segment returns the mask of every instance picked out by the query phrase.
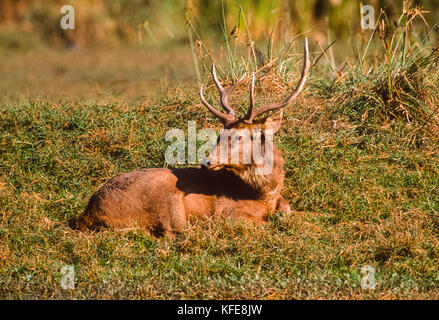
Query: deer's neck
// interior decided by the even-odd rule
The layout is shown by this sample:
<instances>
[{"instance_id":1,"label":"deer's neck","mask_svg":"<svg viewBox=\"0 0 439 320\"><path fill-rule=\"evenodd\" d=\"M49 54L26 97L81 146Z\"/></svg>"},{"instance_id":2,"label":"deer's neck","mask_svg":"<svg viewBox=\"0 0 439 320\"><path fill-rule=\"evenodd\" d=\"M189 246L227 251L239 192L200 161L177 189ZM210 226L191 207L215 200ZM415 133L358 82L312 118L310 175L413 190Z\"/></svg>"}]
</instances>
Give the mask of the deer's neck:
<instances>
[{"instance_id":1,"label":"deer's neck","mask_svg":"<svg viewBox=\"0 0 439 320\"><path fill-rule=\"evenodd\" d=\"M256 167L250 166L245 170L238 174L242 181L257 191L260 195L260 199L269 199L278 197L283 186L284 172L283 165L284 167L284 161L279 152L277 148L274 148L273 153L273 164L266 174L257 174Z\"/></svg>"}]
</instances>

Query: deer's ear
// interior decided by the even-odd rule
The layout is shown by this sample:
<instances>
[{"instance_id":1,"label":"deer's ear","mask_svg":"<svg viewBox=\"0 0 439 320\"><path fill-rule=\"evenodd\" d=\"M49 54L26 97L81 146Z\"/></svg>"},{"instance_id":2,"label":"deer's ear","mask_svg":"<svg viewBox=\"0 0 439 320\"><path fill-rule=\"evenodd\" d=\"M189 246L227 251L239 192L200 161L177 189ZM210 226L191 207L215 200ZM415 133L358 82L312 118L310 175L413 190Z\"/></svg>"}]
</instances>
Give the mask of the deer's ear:
<instances>
[{"instance_id":1,"label":"deer's ear","mask_svg":"<svg viewBox=\"0 0 439 320\"><path fill-rule=\"evenodd\" d=\"M274 133L273 134L277 132L280 129L282 122L283 111L282 110L276 113L271 116L267 117L263 123L263 131L270 130Z\"/></svg>"}]
</instances>

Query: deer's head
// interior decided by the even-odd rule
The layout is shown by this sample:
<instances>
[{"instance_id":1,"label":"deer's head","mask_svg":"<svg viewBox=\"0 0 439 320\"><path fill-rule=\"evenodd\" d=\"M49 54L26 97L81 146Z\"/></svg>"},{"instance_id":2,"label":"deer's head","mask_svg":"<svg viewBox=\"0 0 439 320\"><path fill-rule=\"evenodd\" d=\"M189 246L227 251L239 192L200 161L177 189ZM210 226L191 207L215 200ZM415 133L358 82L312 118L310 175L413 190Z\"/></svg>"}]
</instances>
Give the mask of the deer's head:
<instances>
[{"instance_id":1,"label":"deer's head","mask_svg":"<svg viewBox=\"0 0 439 320\"><path fill-rule=\"evenodd\" d=\"M237 118L234 109L230 106L228 102L230 94L243 82L245 76L228 88L224 88L220 83L216 74L215 65L212 65L212 74L213 80L220 94L220 103L224 112L218 110L208 103L203 94L203 85L200 89L200 95L202 103L206 106L208 110L221 120L225 129L218 138L217 143L210 152L208 157L202 161L202 165L210 170L228 169L241 176L253 168L259 168L260 174L265 174L264 169L272 167L273 163L273 134L279 130L282 122L282 108L294 101L304 87L306 77L310 67L308 45L307 40L305 40L303 68L300 79L294 91L282 101L254 109L254 91L255 77L252 73L250 92L250 106L246 113L243 117ZM268 112L275 110L280 110L276 113L268 117L256 119L257 117Z\"/></svg>"}]
</instances>

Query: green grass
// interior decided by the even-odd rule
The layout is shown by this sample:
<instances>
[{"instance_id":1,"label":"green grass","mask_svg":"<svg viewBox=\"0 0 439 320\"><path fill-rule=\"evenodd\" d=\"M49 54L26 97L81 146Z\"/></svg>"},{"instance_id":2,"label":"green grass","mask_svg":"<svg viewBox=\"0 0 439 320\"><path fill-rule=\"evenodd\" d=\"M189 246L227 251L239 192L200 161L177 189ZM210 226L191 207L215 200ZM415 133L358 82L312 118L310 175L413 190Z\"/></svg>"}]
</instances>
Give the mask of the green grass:
<instances>
[{"instance_id":1,"label":"green grass","mask_svg":"<svg viewBox=\"0 0 439 320\"><path fill-rule=\"evenodd\" d=\"M438 298L439 172L439 156L434 145L401 147L406 123L400 123L371 137L357 132L346 124L336 128L323 126L326 111L315 113L311 87L303 98L286 113L284 126L277 138L277 144L283 151L286 162L285 196L295 210L308 213L274 216L266 226L259 227L227 221L197 222L175 239L157 238L135 230L119 232L80 233L69 228L68 221L83 210L90 195L106 180L117 173L143 167L160 167L164 165L165 133L168 128L186 128L188 118L203 123L216 123L201 107L194 89L185 89L185 95L178 97L171 93L131 105L82 103L72 104L51 104L41 100L23 102L3 107L0 119L0 205L0 297L5 298L261 298ZM365 265L375 266L378 286L372 293L360 288L361 268ZM61 267L68 264L76 268L76 290L63 290L60 285Z\"/></svg>"},{"instance_id":2,"label":"green grass","mask_svg":"<svg viewBox=\"0 0 439 320\"><path fill-rule=\"evenodd\" d=\"M436 52L425 42L405 33L407 25L399 25L391 33L372 35L367 46L334 69L322 60L315 64L305 89L298 101L285 110L284 123L275 140L284 155L286 172L284 194L295 212L290 215L280 213L271 217L268 225L256 226L227 220L195 222L174 239L154 237L138 230L89 232L79 232L70 228L68 222L83 211L91 194L113 175L143 167L163 167L166 144L164 137L167 130L174 128L186 129L188 120L195 120L198 129L220 125L200 104L196 85L190 81L178 81L178 85L163 86L163 93L126 101L113 92L101 94L98 99L78 99L33 98L22 100L9 97L0 107L0 298L60 298L187 299L191 298L284 299L439 299L439 128L436 107L439 103ZM286 41L284 50L275 43L268 47L273 59L257 76L256 90L257 104L277 100L292 89L286 83L296 78L302 50ZM232 41L233 54L218 60L224 71L221 75L227 84L237 75L259 68L251 58L238 60L242 47L235 52ZM108 54L102 52L88 61L87 53L71 63L74 70L86 70L88 76L96 75L100 68L91 68L100 56L108 58ZM75 290L63 290L61 286L61 267L73 264L76 275ZM375 267L376 290L361 289L361 268L366 265ZM247 103L248 89L243 86L231 101L241 114ZM117 68L132 70L132 63L122 67L117 56L108 66L109 74L117 74ZM192 55L198 65L206 68L213 56L207 51L204 56ZM76 80L66 82L88 87L79 71ZM192 61L187 53L177 64L188 66ZM213 86L207 85L206 97L216 99ZM3 80L12 90L24 82ZM74 97L75 90L62 83L58 86ZM52 54L46 53L49 64L57 61ZM96 81L105 83L107 76L100 74ZM37 76L37 71L29 79L38 86ZM133 52L132 61L145 59ZM163 57L152 57L147 61L164 61ZM321 53L312 50L312 61ZM18 57L11 65L21 66Z\"/></svg>"}]
</instances>

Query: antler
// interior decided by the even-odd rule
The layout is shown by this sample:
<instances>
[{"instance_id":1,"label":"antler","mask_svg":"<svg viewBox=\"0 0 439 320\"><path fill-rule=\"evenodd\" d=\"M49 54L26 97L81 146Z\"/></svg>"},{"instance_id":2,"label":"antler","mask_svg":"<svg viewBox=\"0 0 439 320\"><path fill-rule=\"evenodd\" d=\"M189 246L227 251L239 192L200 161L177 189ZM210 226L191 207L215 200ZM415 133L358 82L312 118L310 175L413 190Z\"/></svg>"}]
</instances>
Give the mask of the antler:
<instances>
[{"instance_id":1,"label":"antler","mask_svg":"<svg viewBox=\"0 0 439 320\"><path fill-rule=\"evenodd\" d=\"M242 82L246 77L245 75L242 77L235 83L231 86L227 88L223 88L218 79L216 73L215 65L213 63L212 65L212 74L213 80L220 94L220 99L221 105L226 112L231 115L235 116L235 112L234 109L229 106L228 101L230 95Z\"/></svg>"},{"instance_id":2,"label":"antler","mask_svg":"<svg viewBox=\"0 0 439 320\"><path fill-rule=\"evenodd\" d=\"M246 78L244 76L231 86L227 88L223 88L219 82L216 73L215 66L212 64L212 74L213 80L220 94L220 100L222 108L228 113L226 114L219 111L210 105L204 97L203 94L203 84L200 88L200 95L202 103L216 116L221 120L225 127L230 127L234 124L240 121L244 121L248 123L252 123L253 119L258 116L269 111L285 107L293 101L299 95L303 88L310 68L308 42L305 38L304 55L304 61L301 76L295 90L287 97L283 101L264 106L254 110L254 92L255 76L253 72L250 89L250 106L245 116L236 120L234 109L229 106L228 101L229 96L242 82Z\"/></svg>"},{"instance_id":3,"label":"antler","mask_svg":"<svg viewBox=\"0 0 439 320\"><path fill-rule=\"evenodd\" d=\"M254 118L260 115L269 111L281 108L286 106L295 100L295 99L303 89L310 66L309 55L308 42L305 38L304 55L304 61L301 76L299 81L294 91L287 97L283 101L264 106L254 110L251 103L250 107L244 119L247 122L252 122ZM253 91L254 84L252 79L251 91ZM250 95L253 96L253 93Z\"/></svg>"},{"instance_id":4,"label":"antler","mask_svg":"<svg viewBox=\"0 0 439 320\"><path fill-rule=\"evenodd\" d=\"M229 125L236 120L235 113L234 109L229 106L228 101L230 95L242 82L245 78L245 75L242 77L235 83L231 86L227 88L223 88L218 79L216 73L215 65L213 63L211 72L212 74L213 80L220 94L220 102L223 109L229 113L225 114L216 109L208 103L203 94L203 85L201 85L200 90L200 97L203 104L216 116L220 119L225 126Z\"/></svg>"}]
</instances>

